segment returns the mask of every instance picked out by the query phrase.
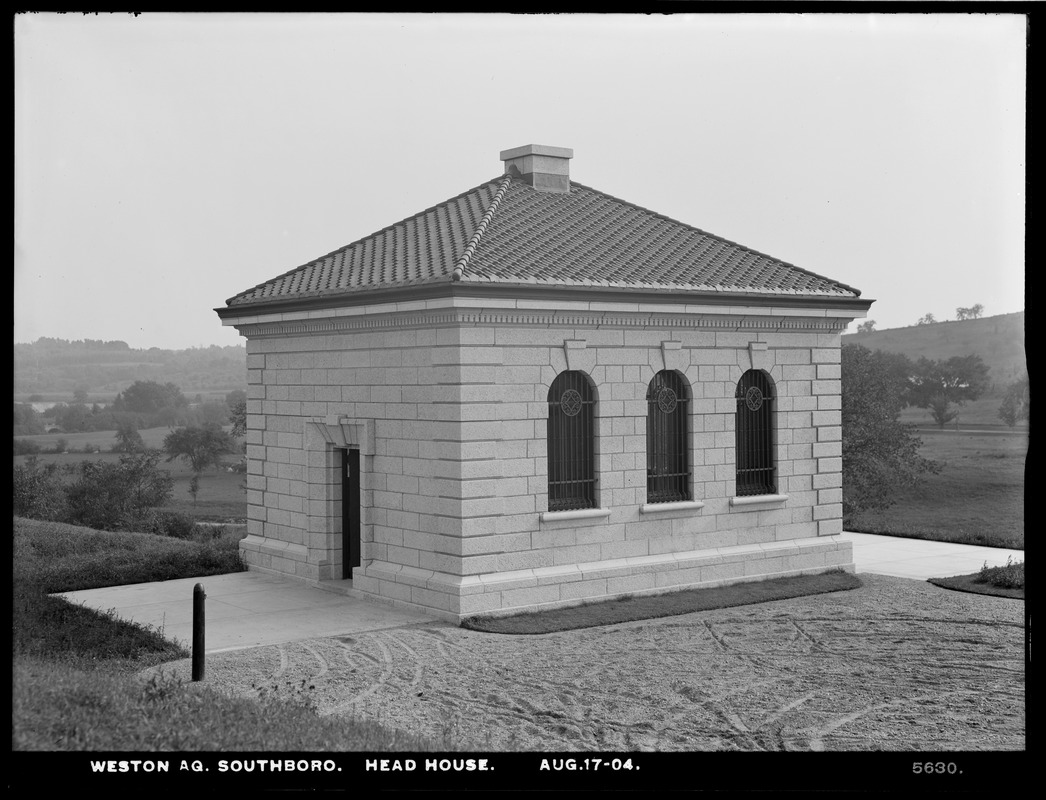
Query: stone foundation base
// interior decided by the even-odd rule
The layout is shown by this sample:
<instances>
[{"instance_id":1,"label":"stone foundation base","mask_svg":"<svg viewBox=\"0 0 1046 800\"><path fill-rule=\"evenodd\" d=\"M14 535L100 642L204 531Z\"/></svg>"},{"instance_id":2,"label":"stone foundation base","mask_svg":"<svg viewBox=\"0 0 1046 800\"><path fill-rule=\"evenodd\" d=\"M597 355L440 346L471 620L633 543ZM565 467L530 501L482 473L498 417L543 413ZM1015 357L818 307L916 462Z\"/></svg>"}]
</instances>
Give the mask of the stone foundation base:
<instances>
[{"instance_id":1,"label":"stone foundation base","mask_svg":"<svg viewBox=\"0 0 1046 800\"><path fill-rule=\"evenodd\" d=\"M249 535L240 541L239 554L249 569L262 571L294 579L300 579L310 582L330 580L333 576L332 565L323 563L309 563L307 548L278 540L254 535Z\"/></svg>"},{"instance_id":2,"label":"stone foundation base","mask_svg":"<svg viewBox=\"0 0 1046 800\"><path fill-rule=\"evenodd\" d=\"M501 615L563 607L627 595L647 595L836 570L855 572L851 544L836 536L814 538L655 555L474 576L458 576L379 562L354 570L353 593L456 622L474 614Z\"/></svg>"}]
</instances>

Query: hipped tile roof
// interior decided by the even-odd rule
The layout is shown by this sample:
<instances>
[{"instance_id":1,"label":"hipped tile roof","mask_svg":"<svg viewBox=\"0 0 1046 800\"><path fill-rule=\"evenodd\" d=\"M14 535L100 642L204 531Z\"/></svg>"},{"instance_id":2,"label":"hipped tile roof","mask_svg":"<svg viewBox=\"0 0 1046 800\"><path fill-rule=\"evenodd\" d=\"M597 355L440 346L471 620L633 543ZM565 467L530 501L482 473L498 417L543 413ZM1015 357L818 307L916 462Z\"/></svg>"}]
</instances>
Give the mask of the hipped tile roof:
<instances>
[{"instance_id":1,"label":"hipped tile roof","mask_svg":"<svg viewBox=\"0 0 1046 800\"><path fill-rule=\"evenodd\" d=\"M506 174L243 292L226 301L232 307L286 300L354 295L374 290L456 281L507 285L606 287L701 294L726 292L845 298L859 297L860 291L572 181L568 193L537 191L520 179Z\"/></svg>"}]
</instances>

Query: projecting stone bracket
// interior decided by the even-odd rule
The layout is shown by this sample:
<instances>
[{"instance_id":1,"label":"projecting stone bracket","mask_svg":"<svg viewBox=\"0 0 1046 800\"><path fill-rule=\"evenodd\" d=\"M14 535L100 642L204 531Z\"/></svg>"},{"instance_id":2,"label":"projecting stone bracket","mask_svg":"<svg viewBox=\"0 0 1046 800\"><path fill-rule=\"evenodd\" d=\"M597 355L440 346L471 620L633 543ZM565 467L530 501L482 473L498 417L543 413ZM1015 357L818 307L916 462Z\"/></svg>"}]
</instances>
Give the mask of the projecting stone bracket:
<instances>
[{"instance_id":1,"label":"projecting stone bracket","mask_svg":"<svg viewBox=\"0 0 1046 800\"><path fill-rule=\"evenodd\" d=\"M336 448L359 449L361 455L374 455L375 451L374 442L374 420L357 420L336 415L330 415L325 417L322 423L318 422L311 423L314 430L329 444Z\"/></svg>"}]
</instances>

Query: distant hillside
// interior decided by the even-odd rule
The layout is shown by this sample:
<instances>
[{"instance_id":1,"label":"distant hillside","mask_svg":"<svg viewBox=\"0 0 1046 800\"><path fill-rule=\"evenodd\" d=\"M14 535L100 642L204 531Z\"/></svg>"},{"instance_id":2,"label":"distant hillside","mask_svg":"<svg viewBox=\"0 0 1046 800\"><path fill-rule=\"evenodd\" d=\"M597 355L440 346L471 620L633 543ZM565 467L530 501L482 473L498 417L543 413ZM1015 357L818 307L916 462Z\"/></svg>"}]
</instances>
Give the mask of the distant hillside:
<instances>
[{"instance_id":1,"label":"distant hillside","mask_svg":"<svg viewBox=\"0 0 1046 800\"><path fill-rule=\"evenodd\" d=\"M77 340L42 338L32 344L14 344L14 394L16 400L27 400L29 395L40 395L46 400L71 400L73 392L81 388L88 393L89 400L109 400L136 381L174 382L190 400L196 394L223 394L234 389L246 389L246 348L242 346L215 346L182 350L132 349L123 341Z\"/></svg>"},{"instance_id":2,"label":"distant hillside","mask_svg":"<svg viewBox=\"0 0 1046 800\"><path fill-rule=\"evenodd\" d=\"M1024 311L978 319L950 321L863 333L846 334L842 338L843 344L859 344L869 349L902 354L915 361L922 356L935 361L970 354L978 354L989 367L996 393L1027 373L1025 345L1025 316Z\"/></svg>"}]
</instances>

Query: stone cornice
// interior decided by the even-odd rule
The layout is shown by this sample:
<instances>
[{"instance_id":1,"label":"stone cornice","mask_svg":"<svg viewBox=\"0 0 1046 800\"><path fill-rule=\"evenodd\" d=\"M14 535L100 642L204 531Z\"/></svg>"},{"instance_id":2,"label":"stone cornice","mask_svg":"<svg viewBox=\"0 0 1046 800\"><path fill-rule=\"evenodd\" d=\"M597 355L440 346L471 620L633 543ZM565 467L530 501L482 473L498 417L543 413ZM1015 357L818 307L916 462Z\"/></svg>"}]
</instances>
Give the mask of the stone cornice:
<instances>
[{"instance_id":1,"label":"stone cornice","mask_svg":"<svg viewBox=\"0 0 1046 800\"><path fill-rule=\"evenodd\" d=\"M783 294L767 291L752 292L695 290L684 287L661 287L645 289L605 285L547 285L492 282L442 281L379 289L359 290L269 300L217 308L216 312L225 323L235 325L240 318L262 315L363 313L364 309L380 306L425 305L439 300L448 305L501 306L505 304L554 307L558 305L696 305L706 307L783 307L813 311L831 309L841 316L862 317L874 301L851 295L824 294L820 295Z\"/></svg>"},{"instance_id":2,"label":"stone cornice","mask_svg":"<svg viewBox=\"0 0 1046 800\"><path fill-rule=\"evenodd\" d=\"M762 313L716 314L683 314L638 312L585 312L467 309L436 309L404 312L244 322L235 325L240 334L248 338L254 338L358 332L389 331L406 329L479 325L525 327L664 329L669 328L713 331L825 333L840 333L845 330L852 317L785 315L766 310Z\"/></svg>"}]
</instances>

